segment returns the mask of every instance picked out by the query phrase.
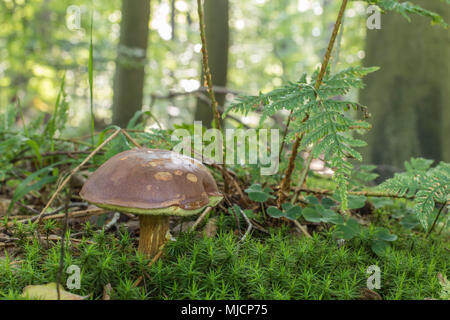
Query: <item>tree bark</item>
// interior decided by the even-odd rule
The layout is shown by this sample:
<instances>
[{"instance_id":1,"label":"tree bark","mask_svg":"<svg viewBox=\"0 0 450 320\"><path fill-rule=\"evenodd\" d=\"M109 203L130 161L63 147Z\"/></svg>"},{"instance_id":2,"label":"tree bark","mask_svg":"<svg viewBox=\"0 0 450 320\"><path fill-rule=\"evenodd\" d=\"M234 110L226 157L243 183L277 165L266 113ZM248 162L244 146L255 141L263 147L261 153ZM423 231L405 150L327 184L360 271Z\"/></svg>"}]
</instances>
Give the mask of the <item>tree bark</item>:
<instances>
[{"instance_id":1,"label":"tree bark","mask_svg":"<svg viewBox=\"0 0 450 320\"><path fill-rule=\"evenodd\" d=\"M150 0L122 0L122 18L120 26L120 37L117 56L114 83L113 116L113 123L122 127L126 126L128 122L137 111L141 110L143 97L146 55L148 40L148 29L150 13Z\"/></svg>"},{"instance_id":2,"label":"tree bark","mask_svg":"<svg viewBox=\"0 0 450 320\"><path fill-rule=\"evenodd\" d=\"M450 133L449 89L450 85L450 34L442 26L432 26L429 19L411 15L411 23L397 13L387 13L381 17L381 30L367 30L365 66L381 66L380 70L366 77L366 88L360 92L360 102L368 107L372 115L373 128L367 135L368 146L364 153L366 162L396 168L403 168L404 161L419 156L436 160L450 161L450 144L448 140ZM438 0L417 0L417 4L440 14L448 22L450 18L450 6ZM391 175L386 172L385 177Z\"/></svg>"},{"instance_id":3,"label":"tree bark","mask_svg":"<svg viewBox=\"0 0 450 320\"><path fill-rule=\"evenodd\" d=\"M228 0L205 0L204 4L206 36L209 65L212 75L212 81L215 86L226 86L227 82L228 55L229 41L228 10ZM201 120L204 126L210 128L214 117L210 104L199 98L197 104L195 115L195 120ZM216 99L219 105L223 107L225 100L225 94L221 93L216 93ZM201 78L201 83L203 86L203 72Z\"/></svg>"}]
</instances>

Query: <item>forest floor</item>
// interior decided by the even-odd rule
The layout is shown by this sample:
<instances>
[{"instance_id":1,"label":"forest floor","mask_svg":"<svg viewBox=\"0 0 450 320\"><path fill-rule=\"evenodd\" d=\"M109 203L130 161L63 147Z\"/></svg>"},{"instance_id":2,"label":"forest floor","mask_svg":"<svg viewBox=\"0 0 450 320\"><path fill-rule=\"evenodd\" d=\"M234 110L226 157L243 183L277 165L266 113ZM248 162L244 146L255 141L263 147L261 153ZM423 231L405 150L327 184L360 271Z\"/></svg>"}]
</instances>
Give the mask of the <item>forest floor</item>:
<instances>
[{"instance_id":1,"label":"forest floor","mask_svg":"<svg viewBox=\"0 0 450 320\"><path fill-rule=\"evenodd\" d=\"M0 160L0 281L0 299L25 299L24 288L31 286L39 286L57 282L61 284L61 288L86 299L448 299L450 290L447 279L450 269L448 214L439 215L444 207L436 205L428 218L429 232L422 227L413 209L411 200L375 196L349 195L349 210L342 212L337 199L332 196L335 185L331 179L311 172L305 187L314 192L302 192L295 207L282 206L283 211L275 209L275 194L280 179L279 175L261 178L258 167L235 166L231 172L242 190L228 193L226 199L207 214L194 229L194 218L171 219L171 233L173 237L154 258L146 258L138 253L139 223L137 216L104 211L88 204L79 197L79 191L89 174L114 155L132 147L118 129L106 139L106 130L100 133L93 144L88 138L53 140L37 133L3 131L0 149L4 151ZM131 131L135 140L149 148L171 149L166 132ZM221 190L225 190L220 170L212 164L209 168ZM377 270L378 265L380 279L379 288L369 288ZM79 287L70 287L76 268L80 271ZM15 116L8 116L13 127ZM331 190L323 194L317 194L318 190ZM287 164L282 161L280 173ZM370 190L360 184L359 189ZM92 150L98 151L91 159ZM43 219L38 223L40 213Z\"/></svg>"},{"instance_id":2,"label":"forest floor","mask_svg":"<svg viewBox=\"0 0 450 320\"><path fill-rule=\"evenodd\" d=\"M98 221L70 221L71 229L65 241L64 271L72 264L82 268L80 288L69 291L90 299L420 299L439 298L443 289L437 274L448 272L449 243L441 236L435 235L425 240L422 234L404 229L390 218L390 214L384 210L377 210L372 218L395 229L399 237L393 244L391 250L382 258L374 254L367 242L356 239L343 243L338 243L330 230L312 234L312 238L306 238L295 229L285 225L262 232L255 230L242 241L239 238L235 218L225 213L205 220L197 231L176 233L183 225L190 226L189 221L176 225L173 231L175 239L168 242L158 259L149 260L137 254L136 221L131 220L107 231L94 227ZM9 229L14 240L0 254L0 298L5 299L23 299L22 290L30 284L39 285L57 280L60 261L60 242L51 236L41 235L41 242L34 237L35 227L21 224ZM367 280L370 275L366 271L371 264L380 267L380 289L367 290ZM61 226L57 223L47 227L54 234ZM71 275L63 272L61 284ZM245 230L245 220L241 226Z\"/></svg>"}]
</instances>

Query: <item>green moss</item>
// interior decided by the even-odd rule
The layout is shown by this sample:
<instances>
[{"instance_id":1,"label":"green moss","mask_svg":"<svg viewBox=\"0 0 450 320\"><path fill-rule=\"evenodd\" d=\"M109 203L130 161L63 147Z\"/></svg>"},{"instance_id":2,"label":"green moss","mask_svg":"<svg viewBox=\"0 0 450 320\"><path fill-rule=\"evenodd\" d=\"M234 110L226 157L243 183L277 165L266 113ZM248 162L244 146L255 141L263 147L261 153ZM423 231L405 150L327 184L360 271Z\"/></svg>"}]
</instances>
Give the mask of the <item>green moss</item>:
<instances>
[{"instance_id":1,"label":"green moss","mask_svg":"<svg viewBox=\"0 0 450 320\"><path fill-rule=\"evenodd\" d=\"M243 242L233 232L236 226L234 218L228 215L219 215L217 236L211 238L194 233L183 233L166 245L162 258L149 268L147 259L136 254L136 247L128 233L123 232L118 236L114 234L88 231L86 238L77 246L66 242L65 268L72 264L79 265L82 274L81 288L70 292L84 296L92 294L93 299L101 299L104 285L111 283L113 299L353 299L359 298L361 289L366 287L367 278L366 269L371 265L378 265L381 270L381 289L375 290L385 299L410 299L439 298L441 287L437 277L438 271L448 276L449 264L448 242L440 238L426 239L420 234L412 234L404 230L393 244L393 249L386 257L380 258L373 254L369 244L359 240L350 241L340 248L329 231L316 234L310 239L299 237L287 226L271 230L269 236L256 231ZM59 262L59 244L50 244L49 248L43 248L37 241L25 240L21 248L22 252L13 264L9 258L0 258L0 297L7 299L17 298L25 286L32 284L42 284L55 281ZM143 274L148 275L138 288L133 286L134 281ZM64 284L69 274L63 273Z\"/></svg>"}]
</instances>

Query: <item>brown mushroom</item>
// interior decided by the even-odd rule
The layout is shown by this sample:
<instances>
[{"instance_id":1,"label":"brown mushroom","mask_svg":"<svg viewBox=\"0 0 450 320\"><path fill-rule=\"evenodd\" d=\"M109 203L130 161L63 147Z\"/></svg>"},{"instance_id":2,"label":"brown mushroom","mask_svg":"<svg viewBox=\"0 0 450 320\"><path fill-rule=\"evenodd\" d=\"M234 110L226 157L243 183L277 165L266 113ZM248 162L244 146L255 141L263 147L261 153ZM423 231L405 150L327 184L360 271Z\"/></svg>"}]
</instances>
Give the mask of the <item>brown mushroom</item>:
<instances>
[{"instance_id":1,"label":"brown mushroom","mask_svg":"<svg viewBox=\"0 0 450 320\"><path fill-rule=\"evenodd\" d=\"M154 255L165 242L169 231L169 215L186 216L196 214L206 207L218 205L222 198L215 181L208 169L198 160L167 150L139 148L126 151L118 154L108 160L95 171L83 185L80 196L87 201L105 209L137 214L140 220L140 230L139 251L147 256Z\"/></svg>"}]
</instances>

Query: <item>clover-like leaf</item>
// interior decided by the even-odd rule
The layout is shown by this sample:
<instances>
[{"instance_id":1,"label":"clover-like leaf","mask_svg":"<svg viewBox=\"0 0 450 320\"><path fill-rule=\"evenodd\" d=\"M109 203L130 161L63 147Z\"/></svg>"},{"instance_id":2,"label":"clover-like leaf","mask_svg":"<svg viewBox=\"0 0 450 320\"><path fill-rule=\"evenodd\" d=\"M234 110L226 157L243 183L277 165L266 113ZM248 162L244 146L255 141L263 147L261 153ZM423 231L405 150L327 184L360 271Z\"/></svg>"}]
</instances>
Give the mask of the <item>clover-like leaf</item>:
<instances>
[{"instance_id":1,"label":"clover-like leaf","mask_svg":"<svg viewBox=\"0 0 450 320\"><path fill-rule=\"evenodd\" d=\"M299 206L292 205L291 203L286 203L282 204L282 206L283 211L275 207L268 207L267 212L271 217L276 218L284 217L291 220L295 220L299 218L301 216L302 212L302 208Z\"/></svg>"},{"instance_id":2,"label":"clover-like leaf","mask_svg":"<svg viewBox=\"0 0 450 320\"><path fill-rule=\"evenodd\" d=\"M277 208L272 206L267 209L267 213L272 217L275 218L279 218L283 216L285 214L282 211Z\"/></svg>"},{"instance_id":3,"label":"clover-like leaf","mask_svg":"<svg viewBox=\"0 0 450 320\"><path fill-rule=\"evenodd\" d=\"M381 240L374 240L372 243L371 248L374 253L381 257L385 256L390 248L390 246L388 242Z\"/></svg>"},{"instance_id":4,"label":"clover-like leaf","mask_svg":"<svg viewBox=\"0 0 450 320\"><path fill-rule=\"evenodd\" d=\"M317 211L317 210L311 207L307 207L303 209L302 214L306 221L315 223L319 223L322 221L322 217Z\"/></svg>"},{"instance_id":5,"label":"clover-like leaf","mask_svg":"<svg viewBox=\"0 0 450 320\"><path fill-rule=\"evenodd\" d=\"M336 205L336 202L332 199L328 197L326 197L321 200L321 204L323 207L328 209Z\"/></svg>"},{"instance_id":6,"label":"clover-like leaf","mask_svg":"<svg viewBox=\"0 0 450 320\"><path fill-rule=\"evenodd\" d=\"M377 240L381 240L390 242L393 241L397 240L397 235L393 234L391 234L389 230L386 228L377 228L376 233L375 231L375 236Z\"/></svg>"},{"instance_id":7,"label":"clover-like leaf","mask_svg":"<svg viewBox=\"0 0 450 320\"><path fill-rule=\"evenodd\" d=\"M305 200L310 204L319 204L319 202L318 198L312 195L310 195L306 197Z\"/></svg>"},{"instance_id":8,"label":"clover-like leaf","mask_svg":"<svg viewBox=\"0 0 450 320\"><path fill-rule=\"evenodd\" d=\"M358 209L364 207L367 197L360 195L348 195L347 200L347 208L350 209ZM338 193L333 194L333 198L339 202L342 202Z\"/></svg>"},{"instance_id":9,"label":"clover-like leaf","mask_svg":"<svg viewBox=\"0 0 450 320\"><path fill-rule=\"evenodd\" d=\"M273 190L267 187L263 189L262 188L260 184L254 184L245 190L251 200L257 202L264 202L271 198L274 199L275 197L269 193L274 191Z\"/></svg>"},{"instance_id":10,"label":"clover-like leaf","mask_svg":"<svg viewBox=\"0 0 450 320\"><path fill-rule=\"evenodd\" d=\"M281 206L284 211L287 211L293 207L295 206L292 203L288 202L284 203Z\"/></svg>"},{"instance_id":11,"label":"clover-like leaf","mask_svg":"<svg viewBox=\"0 0 450 320\"><path fill-rule=\"evenodd\" d=\"M302 208L299 206L292 206L291 208L285 211L284 216L289 219L292 220L297 220L302 214Z\"/></svg>"},{"instance_id":12,"label":"clover-like leaf","mask_svg":"<svg viewBox=\"0 0 450 320\"><path fill-rule=\"evenodd\" d=\"M355 219L351 218L344 224L341 224L337 225L336 232L337 235L342 239L346 240L350 240L354 238L355 236L359 235L361 231L360 228L359 224Z\"/></svg>"},{"instance_id":13,"label":"clover-like leaf","mask_svg":"<svg viewBox=\"0 0 450 320\"><path fill-rule=\"evenodd\" d=\"M325 209L322 213L321 211L322 217L322 221L326 223L337 224L344 224L344 220L342 216L330 209Z\"/></svg>"}]
</instances>

